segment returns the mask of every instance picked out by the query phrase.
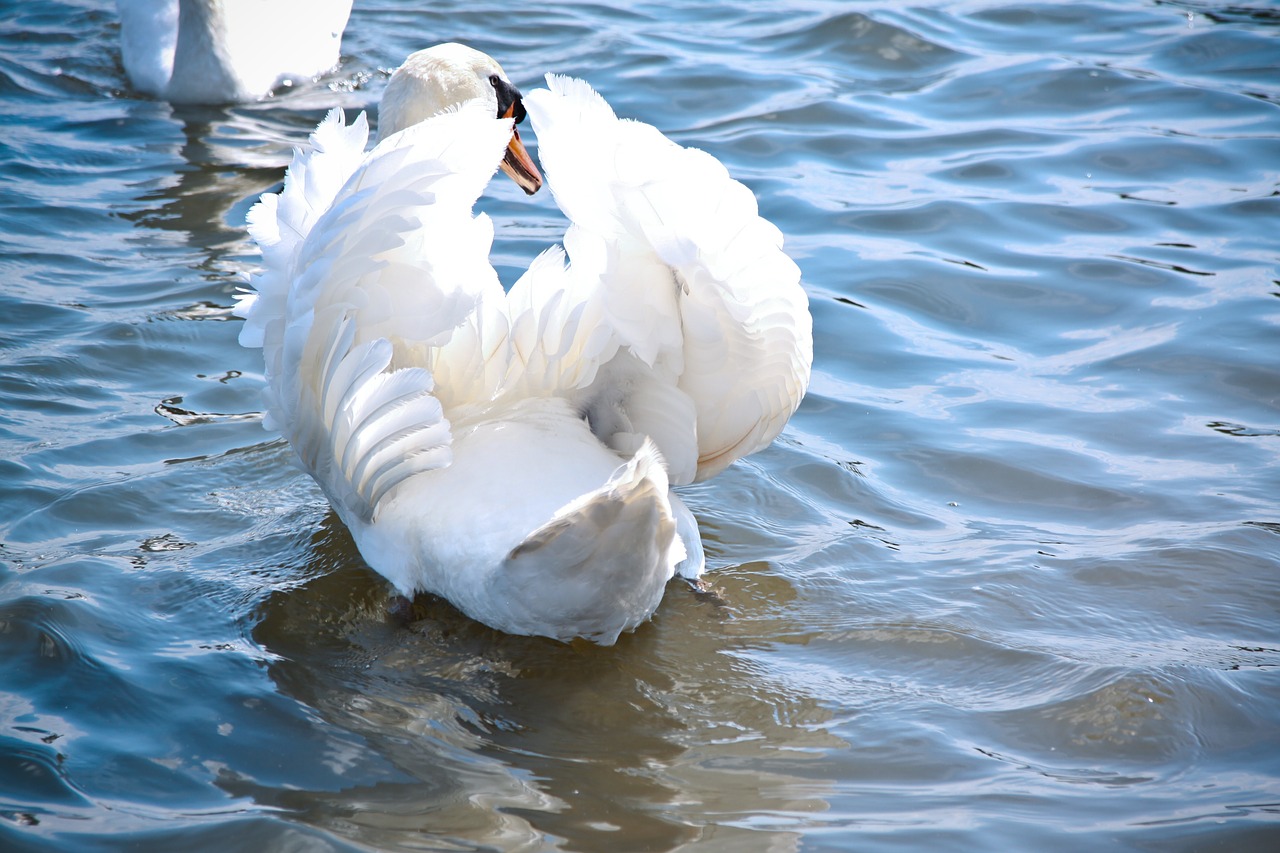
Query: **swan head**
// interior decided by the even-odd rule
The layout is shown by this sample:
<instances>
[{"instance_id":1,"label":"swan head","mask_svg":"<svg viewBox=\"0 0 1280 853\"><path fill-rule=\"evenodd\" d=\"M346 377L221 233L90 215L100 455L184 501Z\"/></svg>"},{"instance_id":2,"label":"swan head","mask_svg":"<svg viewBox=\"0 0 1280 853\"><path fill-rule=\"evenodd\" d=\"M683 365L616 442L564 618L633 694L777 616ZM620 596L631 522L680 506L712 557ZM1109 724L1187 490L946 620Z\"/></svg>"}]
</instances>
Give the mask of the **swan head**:
<instances>
[{"instance_id":1,"label":"swan head","mask_svg":"<svg viewBox=\"0 0 1280 853\"><path fill-rule=\"evenodd\" d=\"M458 43L446 43L412 53L393 74L381 98L379 109L379 138L384 139L401 130L440 113L474 100L484 102L496 117L513 119L513 135L499 167L530 196L542 185L542 177L526 150L514 125L524 120L525 110L520 93L496 61L484 53Z\"/></svg>"}]
</instances>

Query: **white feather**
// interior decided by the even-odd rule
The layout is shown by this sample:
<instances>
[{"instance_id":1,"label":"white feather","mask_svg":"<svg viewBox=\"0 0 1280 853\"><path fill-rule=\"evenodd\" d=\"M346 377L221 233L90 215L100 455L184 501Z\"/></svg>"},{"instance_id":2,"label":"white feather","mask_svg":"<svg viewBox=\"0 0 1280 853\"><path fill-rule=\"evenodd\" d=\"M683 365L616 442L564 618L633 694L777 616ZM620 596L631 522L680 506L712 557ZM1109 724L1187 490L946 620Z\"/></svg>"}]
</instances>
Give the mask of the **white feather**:
<instances>
[{"instance_id":1,"label":"white feather","mask_svg":"<svg viewBox=\"0 0 1280 853\"><path fill-rule=\"evenodd\" d=\"M759 216L754 196L707 153L678 146L649 125L618 119L602 98L581 81L548 74L548 89L532 92L526 100L551 188L573 225L565 243L575 276L593 280L619 342L636 359L622 371L598 370L604 381L591 390L589 405L615 412L612 422L627 421L635 433L653 436L672 466L672 481L679 484L709 477L741 457L766 447L781 431L807 388L812 358L811 320L798 268L782 250L782 234ZM654 400L675 400L666 389L674 384L693 405L694 420L678 428L670 405L655 409ZM694 467L680 465L690 441L697 447ZM619 395L618 386L625 379L627 391Z\"/></svg>"}]
</instances>

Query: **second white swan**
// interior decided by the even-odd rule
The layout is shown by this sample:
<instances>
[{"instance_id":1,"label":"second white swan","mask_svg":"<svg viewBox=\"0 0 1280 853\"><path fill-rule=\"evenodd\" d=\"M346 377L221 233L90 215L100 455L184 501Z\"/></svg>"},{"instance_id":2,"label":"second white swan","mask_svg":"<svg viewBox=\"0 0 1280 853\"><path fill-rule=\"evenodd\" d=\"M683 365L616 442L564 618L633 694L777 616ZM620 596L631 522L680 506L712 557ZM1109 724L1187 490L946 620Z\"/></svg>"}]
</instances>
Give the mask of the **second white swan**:
<instances>
[{"instance_id":1,"label":"second white swan","mask_svg":"<svg viewBox=\"0 0 1280 853\"><path fill-rule=\"evenodd\" d=\"M123 64L134 88L148 95L181 104L224 104L259 100L281 85L312 78L332 69L338 63L342 36L352 7L352 0L116 0L121 22L121 51Z\"/></svg>"}]
</instances>

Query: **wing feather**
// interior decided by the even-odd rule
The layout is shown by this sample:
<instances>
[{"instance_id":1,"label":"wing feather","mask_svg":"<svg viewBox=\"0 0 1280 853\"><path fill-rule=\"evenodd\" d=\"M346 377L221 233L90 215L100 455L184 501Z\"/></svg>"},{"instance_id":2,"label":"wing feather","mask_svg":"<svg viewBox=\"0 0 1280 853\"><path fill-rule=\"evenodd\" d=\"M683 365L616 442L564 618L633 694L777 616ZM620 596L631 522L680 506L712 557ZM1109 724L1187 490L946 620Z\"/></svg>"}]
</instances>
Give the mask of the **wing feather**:
<instances>
[{"instance_id":1,"label":"wing feather","mask_svg":"<svg viewBox=\"0 0 1280 853\"><path fill-rule=\"evenodd\" d=\"M759 216L755 196L709 154L677 145L648 124L618 119L605 101L582 81L548 74L548 89L531 92L526 98L548 183L571 224L565 243L577 299L606 323L630 362L623 366L600 364L584 404L615 442L634 443L636 435L652 435L667 459L673 484L707 478L742 456L763 448L780 433L807 388L812 362L812 323L798 267L783 251L781 231ZM605 350L602 359L622 358Z\"/></svg>"},{"instance_id":2,"label":"wing feather","mask_svg":"<svg viewBox=\"0 0 1280 853\"><path fill-rule=\"evenodd\" d=\"M371 521L386 494L410 476L451 462L451 432L436 373L465 377L500 349L506 330L501 288L488 258L493 228L486 216L473 216L470 209L495 169L510 133L510 122L491 119L481 110L464 108L411 128L363 154L368 129L363 114L349 127L341 111L333 111L311 136L309 149L296 153L279 196L265 196L250 214L250 229L263 251L263 270L250 281L255 290L239 302L247 321L240 342L263 348L267 371L267 421L281 430L344 518Z\"/></svg>"}]
</instances>

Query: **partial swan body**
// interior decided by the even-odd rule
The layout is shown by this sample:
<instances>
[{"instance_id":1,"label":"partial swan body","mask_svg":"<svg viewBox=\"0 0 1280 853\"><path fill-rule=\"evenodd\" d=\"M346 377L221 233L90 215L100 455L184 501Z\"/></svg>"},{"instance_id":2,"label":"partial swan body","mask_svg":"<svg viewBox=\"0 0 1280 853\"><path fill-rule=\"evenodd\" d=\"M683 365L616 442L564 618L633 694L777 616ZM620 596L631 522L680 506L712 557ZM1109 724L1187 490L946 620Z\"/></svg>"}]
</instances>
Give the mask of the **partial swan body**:
<instances>
[{"instance_id":1,"label":"partial swan body","mask_svg":"<svg viewBox=\"0 0 1280 853\"><path fill-rule=\"evenodd\" d=\"M383 139L366 155L367 123L333 110L295 157L280 195L266 195L250 214L250 231L263 252L263 268L241 303L243 345L264 349L268 426L280 429L350 530L365 560L407 597L423 591L443 596L471 617L505 632L611 643L651 617L674 575L696 580L705 565L696 520L671 488L704 479L773 441L801 401L812 365L811 321L797 266L782 252L780 231L758 216L754 197L708 154L676 145L646 123L621 120L585 82L555 76L522 101L494 61L464 47L449 44L428 50L469 83L443 86L442 101L403 123L394 77L382 102ZM545 251L506 294L488 259L494 228L471 208L499 164L527 189L535 180L527 171L513 121L528 108L549 186L570 222L563 245Z\"/></svg>"},{"instance_id":2,"label":"partial swan body","mask_svg":"<svg viewBox=\"0 0 1280 853\"><path fill-rule=\"evenodd\" d=\"M182 104L218 104L254 101L267 96L276 87L325 73L338 64L341 41L353 0L116 0L121 20L122 61L133 86L144 94Z\"/></svg>"}]
</instances>

